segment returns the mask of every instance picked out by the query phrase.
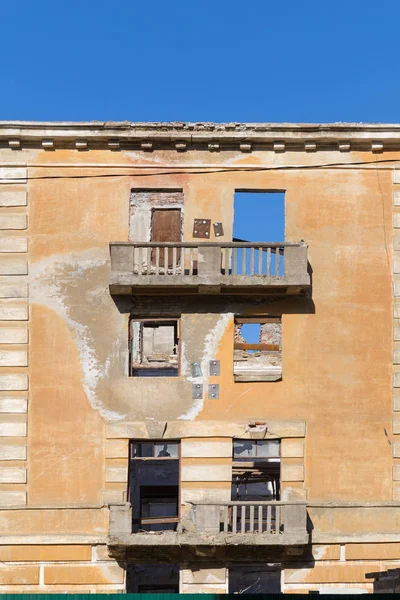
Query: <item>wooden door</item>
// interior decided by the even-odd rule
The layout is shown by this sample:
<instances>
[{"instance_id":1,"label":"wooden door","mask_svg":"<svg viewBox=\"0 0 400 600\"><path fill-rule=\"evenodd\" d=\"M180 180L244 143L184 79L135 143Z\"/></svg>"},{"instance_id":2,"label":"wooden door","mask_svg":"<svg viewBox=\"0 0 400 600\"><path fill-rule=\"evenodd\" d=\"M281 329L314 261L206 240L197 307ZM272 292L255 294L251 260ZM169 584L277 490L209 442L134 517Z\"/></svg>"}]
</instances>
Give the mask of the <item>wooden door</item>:
<instances>
[{"instance_id":1,"label":"wooden door","mask_svg":"<svg viewBox=\"0 0 400 600\"><path fill-rule=\"evenodd\" d=\"M157 209L152 210L151 242L181 242L181 209ZM160 250L160 266L166 267L167 264L170 269L172 266L172 249L167 249L165 254L163 247ZM152 264L155 265L155 252L153 249L152 256ZM180 249L177 250L177 265L180 260Z\"/></svg>"}]
</instances>

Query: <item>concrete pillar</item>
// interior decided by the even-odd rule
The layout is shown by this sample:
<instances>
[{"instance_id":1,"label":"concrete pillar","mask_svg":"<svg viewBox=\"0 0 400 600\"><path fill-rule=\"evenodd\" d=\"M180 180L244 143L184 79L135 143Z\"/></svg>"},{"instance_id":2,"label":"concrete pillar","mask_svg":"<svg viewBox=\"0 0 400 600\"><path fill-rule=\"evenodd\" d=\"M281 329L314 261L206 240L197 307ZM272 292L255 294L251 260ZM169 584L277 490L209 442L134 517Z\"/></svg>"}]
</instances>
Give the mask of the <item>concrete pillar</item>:
<instances>
[{"instance_id":1,"label":"concrete pillar","mask_svg":"<svg viewBox=\"0 0 400 600\"><path fill-rule=\"evenodd\" d=\"M308 263L307 260L307 245L304 244L299 246L286 246L284 249L284 274L286 278L293 281L293 283L300 283L309 279L307 272Z\"/></svg>"},{"instance_id":2,"label":"concrete pillar","mask_svg":"<svg viewBox=\"0 0 400 600\"><path fill-rule=\"evenodd\" d=\"M130 535L132 532L132 511L130 503L123 503L125 504L110 505L109 530L109 536Z\"/></svg>"},{"instance_id":3,"label":"concrete pillar","mask_svg":"<svg viewBox=\"0 0 400 600\"><path fill-rule=\"evenodd\" d=\"M282 506L284 513L283 515L284 531L285 534L297 532L303 532L306 530L307 522L307 516L306 503L297 503L295 504L287 504Z\"/></svg>"},{"instance_id":4,"label":"concrete pillar","mask_svg":"<svg viewBox=\"0 0 400 600\"><path fill-rule=\"evenodd\" d=\"M221 273L221 248L218 246L203 246L199 245L198 252L198 275L203 280L207 280L207 284L211 285L220 283Z\"/></svg>"},{"instance_id":5,"label":"concrete pillar","mask_svg":"<svg viewBox=\"0 0 400 600\"><path fill-rule=\"evenodd\" d=\"M196 505L196 528L197 532L210 533L219 533L220 529L220 512L221 510L219 505Z\"/></svg>"}]
</instances>

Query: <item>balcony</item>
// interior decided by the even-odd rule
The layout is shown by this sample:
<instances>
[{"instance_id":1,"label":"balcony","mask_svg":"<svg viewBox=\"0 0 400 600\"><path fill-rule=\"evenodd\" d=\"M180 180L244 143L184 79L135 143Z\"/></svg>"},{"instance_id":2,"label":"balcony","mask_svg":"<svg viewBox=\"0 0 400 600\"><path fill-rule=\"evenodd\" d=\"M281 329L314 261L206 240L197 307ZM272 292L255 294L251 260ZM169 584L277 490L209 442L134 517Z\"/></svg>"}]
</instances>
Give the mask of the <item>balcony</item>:
<instances>
[{"instance_id":1,"label":"balcony","mask_svg":"<svg viewBox=\"0 0 400 600\"><path fill-rule=\"evenodd\" d=\"M171 555L177 548L182 549L186 556L199 545L205 550L218 547L229 549L241 547L246 553L250 553L250 547L256 547L254 552L259 552L262 547L273 547L275 552L279 547L290 546L302 546L308 544L309 538L307 530L307 511L305 502L256 501L252 502L240 502L200 503L192 504L187 513L179 521L176 530L132 533L132 512L130 503L110 506L110 520L108 546L115 555L122 554L139 557L146 550L154 557L155 546ZM161 518L154 521L160 524ZM167 518L166 523L171 522Z\"/></svg>"},{"instance_id":2,"label":"balcony","mask_svg":"<svg viewBox=\"0 0 400 600\"><path fill-rule=\"evenodd\" d=\"M110 293L115 294L174 294L178 292L185 294L300 294L310 287L307 258L307 246L304 242L296 243L195 243L191 242L171 243L150 242L146 243L130 243L112 242L110 246L111 262L111 270Z\"/></svg>"}]
</instances>

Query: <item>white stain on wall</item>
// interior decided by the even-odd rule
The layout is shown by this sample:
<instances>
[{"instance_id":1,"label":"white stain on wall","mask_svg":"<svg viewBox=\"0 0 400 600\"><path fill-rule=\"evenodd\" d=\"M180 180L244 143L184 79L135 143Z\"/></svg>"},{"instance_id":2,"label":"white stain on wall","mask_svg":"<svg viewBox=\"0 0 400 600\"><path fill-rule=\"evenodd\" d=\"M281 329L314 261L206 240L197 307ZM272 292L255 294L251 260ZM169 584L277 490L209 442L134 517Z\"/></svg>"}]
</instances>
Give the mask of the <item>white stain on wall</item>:
<instances>
[{"instance_id":1,"label":"white stain on wall","mask_svg":"<svg viewBox=\"0 0 400 600\"><path fill-rule=\"evenodd\" d=\"M85 274L93 269L102 268L109 260L108 254L101 249L91 249L83 252L54 255L31 265L30 270L30 302L46 306L56 312L68 325L74 333L79 354L82 373L83 387L92 408L98 410L102 416L108 420L120 420L124 415L107 409L99 402L96 392L99 382L108 377L109 359L101 363L96 354L93 336L89 327L73 319L71 315L71 308L66 302L64 289L75 281L85 279ZM91 297L95 300L96 293Z\"/></svg>"},{"instance_id":2,"label":"white stain on wall","mask_svg":"<svg viewBox=\"0 0 400 600\"><path fill-rule=\"evenodd\" d=\"M199 414L203 408L204 404L204 396L207 390L208 383L209 361L215 360L222 337L230 321L233 317L233 313L226 313L221 314L215 326L206 336L204 340L201 363L201 368L202 376L194 378L190 375L190 364L186 357L186 346L182 342L181 353L181 358L182 372L187 374L185 379L192 383L203 384L203 398L193 400L193 404L190 409L178 417L178 419L185 420L194 420Z\"/></svg>"}]
</instances>

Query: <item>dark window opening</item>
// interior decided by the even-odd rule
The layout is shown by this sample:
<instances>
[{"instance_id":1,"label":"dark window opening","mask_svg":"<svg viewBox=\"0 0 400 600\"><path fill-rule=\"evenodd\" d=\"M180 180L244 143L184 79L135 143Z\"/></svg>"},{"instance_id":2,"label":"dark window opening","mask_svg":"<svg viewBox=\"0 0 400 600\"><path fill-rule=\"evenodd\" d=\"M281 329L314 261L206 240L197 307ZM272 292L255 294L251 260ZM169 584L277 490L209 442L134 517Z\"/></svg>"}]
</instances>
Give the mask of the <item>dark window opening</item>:
<instances>
[{"instance_id":1,"label":"dark window opening","mask_svg":"<svg viewBox=\"0 0 400 600\"><path fill-rule=\"evenodd\" d=\"M235 439L233 445L232 500L239 501L266 501L279 500L280 496L280 440L261 440Z\"/></svg>"},{"instance_id":2,"label":"dark window opening","mask_svg":"<svg viewBox=\"0 0 400 600\"><path fill-rule=\"evenodd\" d=\"M282 324L281 317L236 317L234 335L234 375L235 381L276 381L282 379Z\"/></svg>"},{"instance_id":3,"label":"dark window opening","mask_svg":"<svg viewBox=\"0 0 400 600\"><path fill-rule=\"evenodd\" d=\"M175 377L179 375L179 324L178 320L159 319L155 320L146 319L140 320L131 319L130 324L129 347L130 345L130 365L129 372L130 376L151 377L158 377L162 376Z\"/></svg>"},{"instance_id":4,"label":"dark window opening","mask_svg":"<svg viewBox=\"0 0 400 600\"><path fill-rule=\"evenodd\" d=\"M237 531L277 533L281 532L280 507L263 505L262 503L280 500L280 440L265 440L235 439L233 443L233 455L231 500L238 502L254 502L255 509L252 514L248 505L243 512L237 509L235 526Z\"/></svg>"},{"instance_id":5,"label":"dark window opening","mask_svg":"<svg viewBox=\"0 0 400 600\"><path fill-rule=\"evenodd\" d=\"M156 531L176 530L179 519L180 506L179 497L179 443L174 441L158 441L140 442L132 441L130 445L129 478L129 498L132 508L132 533Z\"/></svg>"},{"instance_id":6,"label":"dark window opening","mask_svg":"<svg viewBox=\"0 0 400 600\"><path fill-rule=\"evenodd\" d=\"M128 565L127 570L127 574L126 593L179 593L179 565L173 565L139 564L137 565Z\"/></svg>"},{"instance_id":7,"label":"dark window opening","mask_svg":"<svg viewBox=\"0 0 400 600\"><path fill-rule=\"evenodd\" d=\"M258 565L236 565L229 568L229 594L277 594L281 592L281 572L279 568L275 567L266 568Z\"/></svg>"}]
</instances>

